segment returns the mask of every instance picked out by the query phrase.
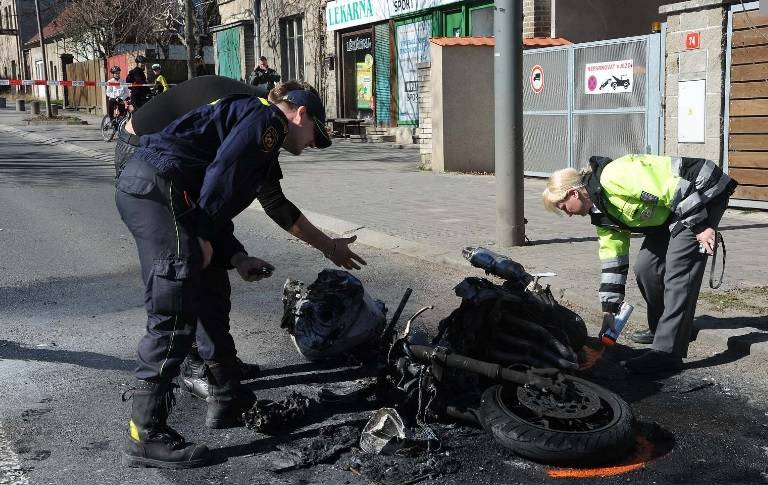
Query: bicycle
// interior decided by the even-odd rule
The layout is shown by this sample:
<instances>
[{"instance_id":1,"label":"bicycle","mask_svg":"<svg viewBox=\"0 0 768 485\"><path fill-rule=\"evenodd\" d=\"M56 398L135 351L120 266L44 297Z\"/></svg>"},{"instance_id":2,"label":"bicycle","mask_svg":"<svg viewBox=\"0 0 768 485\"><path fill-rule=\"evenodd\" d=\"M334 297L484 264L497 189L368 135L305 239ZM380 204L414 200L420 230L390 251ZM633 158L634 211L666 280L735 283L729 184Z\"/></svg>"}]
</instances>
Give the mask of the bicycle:
<instances>
[{"instance_id":1,"label":"bicycle","mask_svg":"<svg viewBox=\"0 0 768 485\"><path fill-rule=\"evenodd\" d=\"M124 101L125 107L125 113L121 112L120 107L120 102L123 100L118 100L113 112L113 117L111 120L109 114L104 115L100 124L102 139L106 142L112 141L112 140L122 124L126 123L131 118L132 108L129 98Z\"/></svg>"}]
</instances>

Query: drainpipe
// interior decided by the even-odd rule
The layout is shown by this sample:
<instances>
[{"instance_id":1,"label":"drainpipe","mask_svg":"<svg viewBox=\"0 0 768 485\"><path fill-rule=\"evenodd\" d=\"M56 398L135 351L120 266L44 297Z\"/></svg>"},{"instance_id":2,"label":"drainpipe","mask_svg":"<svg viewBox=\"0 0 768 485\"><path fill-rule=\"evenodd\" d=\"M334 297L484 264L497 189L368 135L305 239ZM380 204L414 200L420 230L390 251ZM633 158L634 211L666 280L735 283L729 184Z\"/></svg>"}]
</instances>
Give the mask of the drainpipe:
<instances>
[{"instance_id":1,"label":"drainpipe","mask_svg":"<svg viewBox=\"0 0 768 485\"><path fill-rule=\"evenodd\" d=\"M556 0L551 0L550 26L550 37L557 37L556 20Z\"/></svg>"},{"instance_id":2,"label":"drainpipe","mask_svg":"<svg viewBox=\"0 0 768 485\"><path fill-rule=\"evenodd\" d=\"M254 12L254 31L255 35L254 42L255 61L258 65L258 58L262 55L261 44L260 14L261 8L261 0L254 0L253 6Z\"/></svg>"}]
</instances>

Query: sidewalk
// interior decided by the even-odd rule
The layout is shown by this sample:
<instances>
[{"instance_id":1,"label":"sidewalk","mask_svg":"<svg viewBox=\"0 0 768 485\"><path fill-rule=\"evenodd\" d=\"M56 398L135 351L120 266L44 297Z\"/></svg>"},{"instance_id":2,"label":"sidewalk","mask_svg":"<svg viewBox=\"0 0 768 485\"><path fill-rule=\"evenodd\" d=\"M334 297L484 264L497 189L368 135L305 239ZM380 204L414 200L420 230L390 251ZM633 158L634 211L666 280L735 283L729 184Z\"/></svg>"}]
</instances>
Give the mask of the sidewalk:
<instances>
[{"instance_id":1,"label":"sidewalk","mask_svg":"<svg viewBox=\"0 0 768 485\"><path fill-rule=\"evenodd\" d=\"M594 228L585 219L559 217L544 210L540 200L545 181L540 179L525 179L525 215L528 221L525 231L533 244L517 248L495 249L495 184L493 176L449 174L437 174L418 170L418 150L414 147L395 148L387 144L364 144L335 139L333 146L325 150L310 150L298 158L284 152L281 156L284 193L319 227L340 234L357 234L360 243L430 261L469 269L461 255L462 247L482 245L498 250L523 264L530 271L554 271L559 275L548 281L555 290L555 294L595 315L600 311L597 296L600 269ZM768 235L768 213L728 210L721 224L727 247L727 269L722 289L749 288L767 286L765 240ZM32 134L35 141L52 137L67 141L70 150L80 150L83 155L110 162L114 144L101 141L98 127L99 117L77 114L92 124L85 126L58 126L24 125L22 116L8 109L0 111L0 129ZM768 330L768 318L765 311L759 314L730 310L720 314L701 304L698 313L728 318L729 324L705 331L700 335L725 340L729 337ZM637 307L630 330L644 327L645 305L631 275L627 288L627 300ZM768 352L768 342L751 344L751 352ZM632 259L640 248L641 237L632 240ZM710 291L706 283L708 268L702 292ZM260 210L257 202L252 209Z\"/></svg>"}]
</instances>

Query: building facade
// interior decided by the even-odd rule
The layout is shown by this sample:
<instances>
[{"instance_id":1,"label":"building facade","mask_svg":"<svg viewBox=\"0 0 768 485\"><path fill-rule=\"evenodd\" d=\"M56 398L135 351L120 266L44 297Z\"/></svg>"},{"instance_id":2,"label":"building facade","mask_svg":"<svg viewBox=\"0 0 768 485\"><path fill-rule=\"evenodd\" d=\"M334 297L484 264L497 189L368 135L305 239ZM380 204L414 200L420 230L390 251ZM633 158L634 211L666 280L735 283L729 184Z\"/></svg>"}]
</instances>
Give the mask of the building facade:
<instances>
[{"instance_id":1,"label":"building facade","mask_svg":"<svg viewBox=\"0 0 768 485\"><path fill-rule=\"evenodd\" d=\"M30 71L25 71L24 66L29 64L24 61L23 47L38 31L36 20L34 0L0 0L0 77L7 79L16 78L28 78ZM55 6L59 1L55 0L40 0L40 10L41 22L45 25L53 19L57 13Z\"/></svg>"},{"instance_id":2,"label":"building facade","mask_svg":"<svg viewBox=\"0 0 768 485\"><path fill-rule=\"evenodd\" d=\"M758 1L726 0L691 0L663 6L659 9L666 19L666 71L665 150L670 155L707 158L717 161L740 185L731 200L732 206L768 209L768 121L768 38L768 12L760 12Z\"/></svg>"}]
</instances>

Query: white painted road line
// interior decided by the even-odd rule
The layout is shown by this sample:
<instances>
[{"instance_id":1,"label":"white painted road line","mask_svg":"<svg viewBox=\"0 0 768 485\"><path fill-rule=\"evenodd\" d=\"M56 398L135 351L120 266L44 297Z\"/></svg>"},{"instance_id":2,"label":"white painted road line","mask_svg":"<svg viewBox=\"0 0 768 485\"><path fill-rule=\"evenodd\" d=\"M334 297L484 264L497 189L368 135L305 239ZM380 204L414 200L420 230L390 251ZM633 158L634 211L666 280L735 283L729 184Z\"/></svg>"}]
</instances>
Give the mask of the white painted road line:
<instances>
[{"instance_id":1,"label":"white painted road line","mask_svg":"<svg viewBox=\"0 0 768 485\"><path fill-rule=\"evenodd\" d=\"M21 466L18 455L13 451L6 437L2 427L0 425L0 485L28 485L28 481Z\"/></svg>"}]
</instances>

